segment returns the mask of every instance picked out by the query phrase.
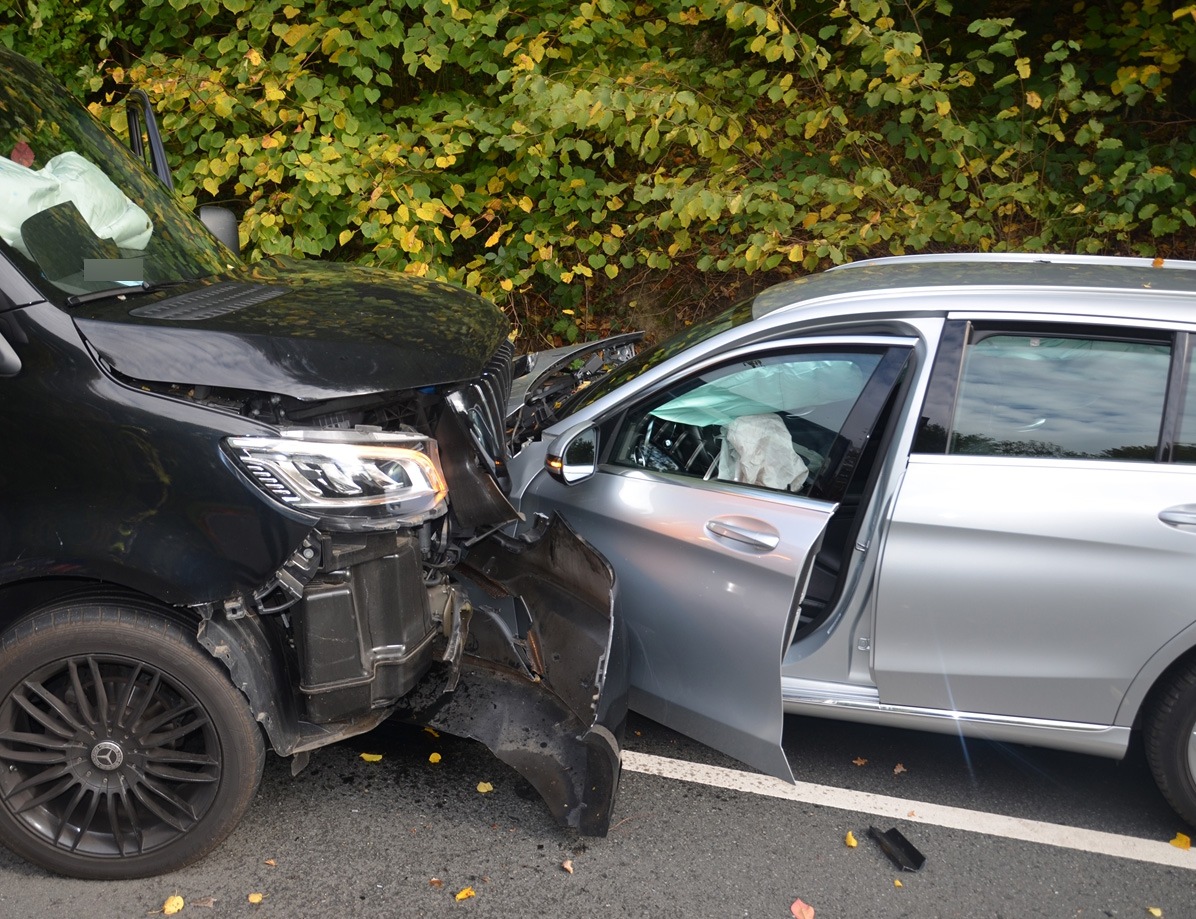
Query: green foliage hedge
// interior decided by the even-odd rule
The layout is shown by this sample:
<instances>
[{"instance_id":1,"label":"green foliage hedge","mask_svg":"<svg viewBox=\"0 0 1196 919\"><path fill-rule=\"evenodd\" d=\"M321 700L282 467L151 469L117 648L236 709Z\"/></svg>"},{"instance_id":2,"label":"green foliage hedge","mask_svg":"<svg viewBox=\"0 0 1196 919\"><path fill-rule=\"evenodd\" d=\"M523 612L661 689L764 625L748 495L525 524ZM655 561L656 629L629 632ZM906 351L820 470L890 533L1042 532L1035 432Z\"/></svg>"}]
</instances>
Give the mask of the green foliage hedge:
<instances>
[{"instance_id":1,"label":"green foliage hedge","mask_svg":"<svg viewBox=\"0 0 1196 919\"><path fill-rule=\"evenodd\" d=\"M423 0L20 0L0 17L0 41L50 66L99 109L132 86L145 87L157 101L181 192L191 203L229 203L243 213L242 238L250 255L289 253L357 260L462 283L509 305L514 314L543 316L566 339L578 335L583 304L606 301L646 271L794 273L861 256L938 249L1081 251L1196 257L1196 4L1174 11L1157 0L1036 6L1010 0L982 5L992 18L975 18L944 0L897 4L876 0L793 0L763 5L725 0ZM104 113L121 130L118 106Z\"/></svg>"}]
</instances>

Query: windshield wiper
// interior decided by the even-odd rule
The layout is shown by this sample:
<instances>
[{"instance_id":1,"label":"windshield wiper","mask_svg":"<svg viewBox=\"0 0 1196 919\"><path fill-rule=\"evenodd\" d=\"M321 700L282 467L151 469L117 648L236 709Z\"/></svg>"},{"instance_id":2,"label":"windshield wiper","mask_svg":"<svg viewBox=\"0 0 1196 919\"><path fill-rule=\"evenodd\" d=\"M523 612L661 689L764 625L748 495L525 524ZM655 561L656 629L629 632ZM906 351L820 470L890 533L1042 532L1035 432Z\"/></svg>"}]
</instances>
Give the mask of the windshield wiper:
<instances>
[{"instance_id":1,"label":"windshield wiper","mask_svg":"<svg viewBox=\"0 0 1196 919\"><path fill-rule=\"evenodd\" d=\"M73 295L67 298L66 302L68 306L75 306L102 300L126 296L135 296L150 293L192 282L188 280L173 280L152 283L144 282L137 284L110 288Z\"/></svg>"}]
</instances>

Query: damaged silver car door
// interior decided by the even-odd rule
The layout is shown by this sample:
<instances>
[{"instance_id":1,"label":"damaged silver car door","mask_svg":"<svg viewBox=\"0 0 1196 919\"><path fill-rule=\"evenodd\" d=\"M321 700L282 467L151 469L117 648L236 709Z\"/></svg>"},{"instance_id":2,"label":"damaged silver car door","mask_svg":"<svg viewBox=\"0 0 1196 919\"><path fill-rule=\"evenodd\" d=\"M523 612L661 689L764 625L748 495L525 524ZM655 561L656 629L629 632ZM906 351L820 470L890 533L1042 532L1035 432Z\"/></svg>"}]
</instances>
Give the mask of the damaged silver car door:
<instances>
[{"instance_id":1,"label":"damaged silver car door","mask_svg":"<svg viewBox=\"0 0 1196 919\"><path fill-rule=\"evenodd\" d=\"M597 402L549 430L538 455L547 468L532 478L520 497L523 514L559 512L609 560L617 575L616 608L627 628L631 708L768 773L792 779L781 745L780 660L797 622L810 569L845 483L909 351L872 338L743 348L618 391L624 398ZM524 464L538 453L528 449L515 460Z\"/></svg>"}]
</instances>

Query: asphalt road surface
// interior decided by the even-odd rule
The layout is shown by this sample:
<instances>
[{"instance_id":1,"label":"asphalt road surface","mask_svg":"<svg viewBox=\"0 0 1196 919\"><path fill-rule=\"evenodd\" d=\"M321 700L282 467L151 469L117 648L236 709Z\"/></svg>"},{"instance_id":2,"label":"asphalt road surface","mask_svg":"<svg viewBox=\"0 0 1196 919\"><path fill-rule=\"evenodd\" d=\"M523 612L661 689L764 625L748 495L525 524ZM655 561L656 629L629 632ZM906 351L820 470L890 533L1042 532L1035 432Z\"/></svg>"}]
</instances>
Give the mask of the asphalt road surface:
<instances>
[{"instance_id":1,"label":"asphalt road surface","mask_svg":"<svg viewBox=\"0 0 1196 919\"><path fill-rule=\"evenodd\" d=\"M961 917L1149 917L1153 907L1166 919L1196 919L1196 852L1168 844L1180 832L1196 837L1161 800L1139 750L1121 763L1022 747L790 717L784 742L800 785L793 787L753 774L736 762L639 718L630 724L623 778L610 834L604 839L583 838L558 828L529 786L477 744L396 725L317 753L307 771L292 779L287 762L271 757L255 807L235 834L207 860L171 875L138 881L101 883L55 878L0 850L0 919L152 917L174 893L185 899L181 917L653 917L791 917L795 899L810 905L818 918ZM898 829L926 858L920 872L900 871L867 834L871 825Z\"/></svg>"}]
</instances>

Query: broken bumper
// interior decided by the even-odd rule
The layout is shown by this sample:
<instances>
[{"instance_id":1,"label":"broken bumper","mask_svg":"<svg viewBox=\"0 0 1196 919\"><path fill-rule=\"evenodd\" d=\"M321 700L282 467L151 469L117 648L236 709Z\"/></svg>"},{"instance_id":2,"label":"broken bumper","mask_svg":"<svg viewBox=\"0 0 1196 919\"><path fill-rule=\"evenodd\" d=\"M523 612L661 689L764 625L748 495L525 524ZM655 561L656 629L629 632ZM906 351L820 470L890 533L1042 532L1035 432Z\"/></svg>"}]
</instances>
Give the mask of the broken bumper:
<instances>
[{"instance_id":1,"label":"broken bumper","mask_svg":"<svg viewBox=\"0 0 1196 919\"><path fill-rule=\"evenodd\" d=\"M474 546L457 574L472 581L473 612L460 662L435 669L398 705L398 717L482 742L536 788L559 823L588 835L606 835L620 772L620 746L626 718L628 688L624 637L613 612L613 573L603 558L557 517L534 542L493 534Z\"/></svg>"}]
</instances>

